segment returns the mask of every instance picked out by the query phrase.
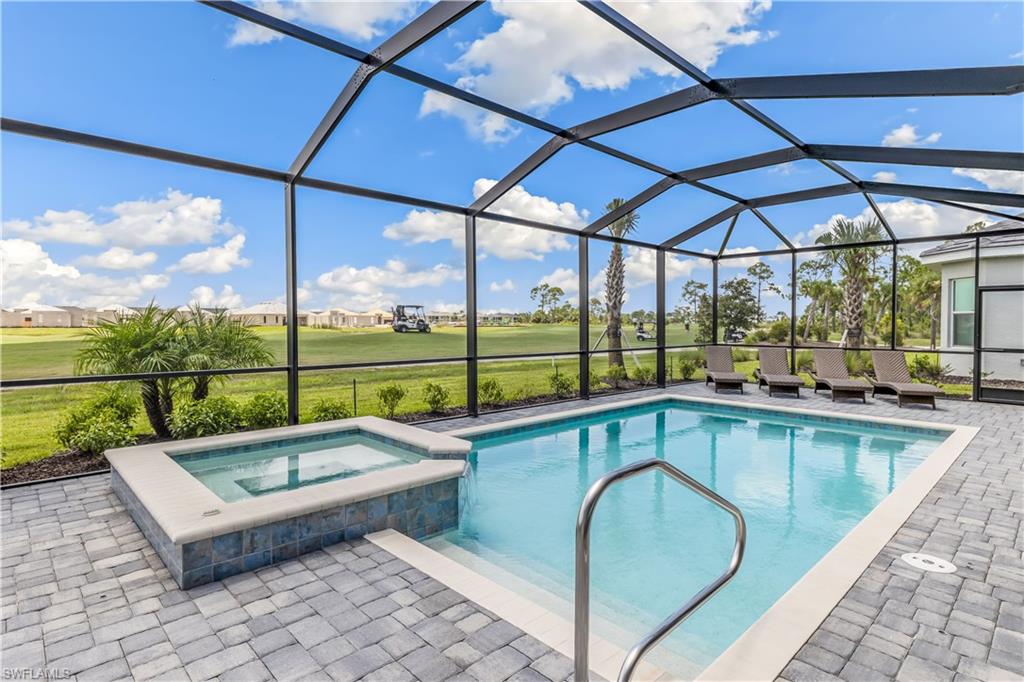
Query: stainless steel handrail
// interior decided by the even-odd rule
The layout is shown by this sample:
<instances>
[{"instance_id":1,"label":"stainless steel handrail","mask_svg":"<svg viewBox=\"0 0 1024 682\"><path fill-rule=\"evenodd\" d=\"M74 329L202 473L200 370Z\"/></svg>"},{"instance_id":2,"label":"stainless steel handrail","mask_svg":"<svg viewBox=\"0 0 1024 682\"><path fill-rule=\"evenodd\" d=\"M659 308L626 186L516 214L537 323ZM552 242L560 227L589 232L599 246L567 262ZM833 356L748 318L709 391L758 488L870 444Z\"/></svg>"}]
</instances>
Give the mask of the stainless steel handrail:
<instances>
[{"instance_id":1,"label":"stainless steel handrail","mask_svg":"<svg viewBox=\"0 0 1024 682\"><path fill-rule=\"evenodd\" d=\"M576 526L574 679L580 682L589 680L589 645L590 615L589 602L590 580L590 534L592 518L598 501L610 486L651 469L659 469L670 477L728 512L735 520L736 538L728 569L720 576L706 586L629 650L624 660L618 676L619 682L629 682L643 656L663 639L734 577L742 561L746 540L746 525L741 511L733 504L665 460L652 458L627 465L608 473L593 483L586 494L580 508Z\"/></svg>"}]
</instances>

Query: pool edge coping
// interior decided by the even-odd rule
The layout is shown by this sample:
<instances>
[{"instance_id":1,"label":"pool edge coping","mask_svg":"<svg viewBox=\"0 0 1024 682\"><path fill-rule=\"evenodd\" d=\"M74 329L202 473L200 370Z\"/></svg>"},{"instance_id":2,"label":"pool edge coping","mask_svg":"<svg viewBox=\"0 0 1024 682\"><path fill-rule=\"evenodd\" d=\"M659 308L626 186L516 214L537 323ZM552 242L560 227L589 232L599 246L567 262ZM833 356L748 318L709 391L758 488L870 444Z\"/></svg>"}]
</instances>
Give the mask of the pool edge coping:
<instances>
[{"instance_id":1,"label":"pool edge coping","mask_svg":"<svg viewBox=\"0 0 1024 682\"><path fill-rule=\"evenodd\" d=\"M111 450L105 453L112 470L120 476L172 542L182 544L286 519L295 516L439 481L462 476L466 465L464 458L471 448L471 443L443 432L439 433L374 417L358 417L349 419L205 437L170 443L162 442ZM361 475L233 502L225 502L173 460L174 456L201 449L240 445L282 438L346 431L362 432L412 445L428 453L421 461ZM216 509L213 515L203 515Z\"/></svg>"},{"instance_id":2,"label":"pool edge coping","mask_svg":"<svg viewBox=\"0 0 1024 682\"><path fill-rule=\"evenodd\" d=\"M948 434L912 472L844 536L697 677L697 681L749 680L774 679L779 675L934 487L980 431L979 427L928 422L900 418L868 416L845 413L839 418L869 425L886 424ZM749 404L709 397L684 396L673 394L660 394L626 400L447 431L451 436L464 437L548 423L636 406L665 402L708 404L742 410L775 412L787 415L837 418L834 413L824 410L781 405Z\"/></svg>"}]
</instances>

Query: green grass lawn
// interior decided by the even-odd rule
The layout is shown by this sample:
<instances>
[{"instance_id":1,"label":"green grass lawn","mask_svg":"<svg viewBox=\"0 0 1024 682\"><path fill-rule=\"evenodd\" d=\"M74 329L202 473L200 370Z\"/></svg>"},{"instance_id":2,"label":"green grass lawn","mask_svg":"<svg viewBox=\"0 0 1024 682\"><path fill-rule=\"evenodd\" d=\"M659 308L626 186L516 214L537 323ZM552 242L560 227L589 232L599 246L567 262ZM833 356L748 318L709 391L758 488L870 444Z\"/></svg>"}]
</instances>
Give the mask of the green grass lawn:
<instances>
[{"instance_id":1,"label":"green grass lawn","mask_svg":"<svg viewBox=\"0 0 1024 682\"><path fill-rule=\"evenodd\" d=\"M399 408L400 413L426 412L421 386L428 380L447 386L455 407L465 407L465 363L450 364L349 370L308 371L300 374L300 415L305 421L317 399L342 399L352 408L354 379L358 415L379 414L375 390L384 383L399 382L409 391ZM300 358L303 365L386 361L402 359L461 357L465 351L465 329L439 327L431 334L396 334L387 329L354 330L300 329ZM4 390L0 396L0 443L3 469L45 457L60 449L52 434L60 414L103 388L89 384ZM73 375L74 356L86 334L81 329L4 329L0 334L0 371L5 379ZM479 371L480 381L493 377L502 387L507 400L550 395L549 377L557 363L559 372L576 377L578 370L575 357L549 359L481 361ZM480 354L503 355L576 350L578 328L558 325L529 325L518 327L484 327L479 329ZM285 391L284 373L234 376L219 383L213 392L243 400L262 391ZM283 328L259 328L280 364L284 363L285 336ZM669 343L690 343L693 338L680 328L669 330ZM684 351L668 351L669 375L678 381L677 360ZM737 362L737 370L751 376L757 362L753 359ZM655 354L650 352L635 354L641 364L654 367ZM970 394L970 385L943 386L949 394ZM592 368L602 376L606 367L603 355L592 358ZM136 425L138 433L150 432L145 418L140 415ZM653 350L653 344L636 342L630 339L630 345L639 350ZM591 330L592 345L600 335L600 329ZM635 367L633 356L627 353L627 367ZM693 379L704 379L699 369Z\"/></svg>"}]
</instances>

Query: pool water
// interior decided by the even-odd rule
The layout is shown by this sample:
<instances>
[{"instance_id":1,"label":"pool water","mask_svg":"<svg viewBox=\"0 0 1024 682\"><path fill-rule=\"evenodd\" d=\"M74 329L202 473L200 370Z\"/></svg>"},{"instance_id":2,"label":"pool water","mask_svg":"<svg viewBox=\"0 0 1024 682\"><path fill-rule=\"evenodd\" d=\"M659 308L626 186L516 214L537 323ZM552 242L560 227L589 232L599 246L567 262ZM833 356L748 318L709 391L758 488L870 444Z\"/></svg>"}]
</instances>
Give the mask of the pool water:
<instances>
[{"instance_id":1,"label":"pool water","mask_svg":"<svg viewBox=\"0 0 1024 682\"><path fill-rule=\"evenodd\" d=\"M294 489L413 463L422 459L421 455L361 433L348 432L282 439L177 455L173 459L225 502L233 502L282 491Z\"/></svg>"},{"instance_id":2,"label":"pool water","mask_svg":"<svg viewBox=\"0 0 1024 682\"><path fill-rule=\"evenodd\" d=\"M749 538L744 561L736 578L659 647L691 666L690 674L709 664L906 477L948 434L880 425L864 427L810 418L695 404L657 403L596 415L566 423L476 438L470 460L472 476L459 528L427 543L459 561L499 567L522 583L558 597L561 613L571 620L575 520L585 491L598 477L631 461L662 457L736 504L745 514ZM659 473L644 474L608 489L593 519L591 573L594 632L627 648L726 568L734 540L734 525L730 515ZM601 620L615 631L602 632Z\"/></svg>"}]
</instances>

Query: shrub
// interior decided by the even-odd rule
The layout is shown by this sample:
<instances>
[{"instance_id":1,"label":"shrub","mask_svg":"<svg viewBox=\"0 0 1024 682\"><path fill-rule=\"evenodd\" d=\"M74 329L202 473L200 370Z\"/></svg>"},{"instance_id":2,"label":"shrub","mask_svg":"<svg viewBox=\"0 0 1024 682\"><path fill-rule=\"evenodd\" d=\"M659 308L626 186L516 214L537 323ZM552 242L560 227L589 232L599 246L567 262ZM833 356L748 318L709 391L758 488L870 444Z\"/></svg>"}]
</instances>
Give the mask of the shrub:
<instances>
[{"instance_id":1,"label":"shrub","mask_svg":"<svg viewBox=\"0 0 1024 682\"><path fill-rule=\"evenodd\" d=\"M241 409L241 419L244 426L250 429L261 429L278 427L287 425L288 412L287 401L283 395L273 392L265 392L254 395Z\"/></svg>"},{"instance_id":2,"label":"shrub","mask_svg":"<svg viewBox=\"0 0 1024 682\"><path fill-rule=\"evenodd\" d=\"M113 412L118 419L129 425L133 424L139 411L139 404L125 389L115 388L105 392L87 403L87 409L96 412L108 410Z\"/></svg>"},{"instance_id":3,"label":"shrub","mask_svg":"<svg viewBox=\"0 0 1024 682\"><path fill-rule=\"evenodd\" d=\"M588 374L589 380L589 385L591 390L600 390L603 385L603 380L599 373L591 367Z\"/></svg>"},{"instance_id":4,"label":"shrub","mask_svg":"<svg viewBox=\"0 0 1024 682\"><path fill-rule=\"evenodd\" d=\"M873 365L871 361L870 354L866 351L846 351L844 357L847 367L851 375L856 376L862 376L873 373Z\"/></svg>"},{"instance_id":5,"label":"shrub","mask_svg":"<svg viewBox=\"0 0 1024 682\"><path fill-rule=\"evenodd\" d=\"M886 345L891 345L892 331L891 317L889 313L886 313L879 322L880 333L879 335L882 342ZM897 317L896 324L896 341L895 345L899 346L903 344L906 331L906 326L903 320Z\"/></svg>"},{"instance_id":6,"label":"shrub","mask_svg":"<svg viewBox=\"0 0 1024 682\"><path fill-rule=\"evenodd\" d=\"M796 367L798 371L808 372L812 370L814 366L813 359L813 351L797 351L796 358Z\"/></svg>"},{"instance_id":7,"label":"shrub","mask_svg":"<svg viewBox=\"0 0 1024 682\"><path fill-rule=\"evenodd\" d=\"M423 398L429 407L431 412L438 413L444 412L450 404L451 399L449 390L443 385L432 382L426 382L423 387Z\"/></svg>"},{"instance_id":8,"label":"shrub","mask_svg":"<svg viewBox=\"0 0 1024 682\"><path fill-rule=\"evenodd\" d=\"M634 380L645 386L656 383L656 371L653 367L641 366L634 371Z\"/></svg>"},{"instance_id":9,"label":"shrub","mask_svg":"<svg viewBox=\"0 0 1024 682\"><path fill-rule=\"evenodd\" d=\"M74 411L66 415L57 426L56 433L57 440L67 449L88 455L98 455L109 449L128 445L135 441L131 425L121 418L120 414L111 409L104 409L85 414Z\"/></svg>"},{"instance_id":10,"label":"shrub","mask_svg":"<svg viewBox=\"0 0 1024 682\"><path fill-rule=\"evenodd\" d=\"M319 399L313 406L311 413L311 419L315 422L320 422L344 419L351 417L351 413L343 401L339 400L335 400Z\"/></svg>"},{"instance_id":11,"label":"shrub","mask_svg":"<svg viewBox=\"0 0 1024 682\"><path fill-rule=\"evenodd\" d=\"M388 419L393 419L399 403L407 396L407 390L401 385L394 382L378 387L376 392L378 399L379 408L383 415Z\"/></svg>"},{"instance_id":12,"label":"shrub","mask_svg":"<svg viewBox=\"0 0 1024 682\"><path fill-rule=\"evenodd\" d=\"M493 378L489 378L480 382L478 386L478 398L481 403L485 405L497 405L503 403L505 399L504 390L498 381Z\"/></svg>"},{"instance_id":13,"label":"shrub","mask_svg":"<svg viewBox=\"0 0 1024 682\"><path fill-rule=\"evenodd\" d=\"M232 399L222 396L215 396L196 401L189 401L176 405L169 421L170 430L174 437L180 439L216 435L239 430L243 424L239 405Z\"/></svg>"},{"instance_id":14,"label":"shrub","mask_svg":"<svg viewBox=\"0 0 1024 682\"><path fill-rule=\"evenodd\" d=\"M780 316L770 323L765 332L765 339L770 342L777 343L782 343L787 341L789 337L790 327L790 321L788 317L784 316Z\"/></svg>"},{"instance_id":15,"label":"shrub","mask_svg":"<svg viewBox=\"0 0 1024 682\"><path fill-rule=\"evenodd\" d=\"M573 379L570 375L562 373L554 372L548 378L552 393L559 398L565 398L574 395L575 383Z\"/></svg>"},{"instance_id":16,"label":"shrub","mask_svg":"<svg viewBox=\"0 0 1024 682\"><path fill-rule=\"evenodd\" d=\"M938 359L938 357L925 354L916 354L909 365L909 369L912 377L920 381L932 383L943 383L952 371L951 365L942 365Z\"/></svg>"},{"instance_id":17,"label":"shrub","mask_svg":"<svg viewBox=\"0 0 1024 682\"><path fill-rule=\"evenodd\" d=\"M698 368L698 363L696 358L689 354L684 354L679 358L678 365L679 373L682 380L688 381L693 378Z\"/></svg>"},{"instance_id":18,"label":"shrub","mask_svg":"<svg viewBox=\"0 0 1024 682\"><path fill-rule=\"evenodd\" d=\"M621 384L627 380L628 376L625 367L618 365L609 365L605 378L605 382L610 386L614 388L619 388Z\"/></svg>"},{"instance_id":19,"label":"shrub","mask_svg":"<svg viewBox=\"0 0 1024 682\"><path fill-rule=\"evenodd\" d=\"M756 351L732 348L732 355L734 363L748 362L757 359Z\"/></svg>"}]
</instances>

